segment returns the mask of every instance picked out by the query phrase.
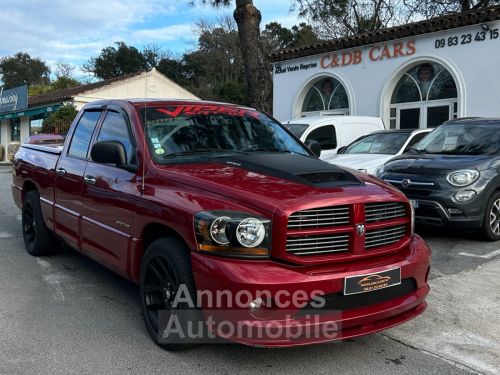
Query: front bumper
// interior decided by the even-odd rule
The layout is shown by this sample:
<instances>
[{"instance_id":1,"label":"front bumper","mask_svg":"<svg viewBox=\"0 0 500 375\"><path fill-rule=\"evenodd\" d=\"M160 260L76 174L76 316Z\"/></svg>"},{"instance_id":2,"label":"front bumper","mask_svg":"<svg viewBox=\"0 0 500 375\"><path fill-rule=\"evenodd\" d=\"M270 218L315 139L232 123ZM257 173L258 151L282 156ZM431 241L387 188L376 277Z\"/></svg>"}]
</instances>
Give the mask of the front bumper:
<instances>
[{"instance_id":1,"label":"front bumper","mask_svg":"<svg viewBox=\"0 0 500 375\"><path fill-rule=\"evenodd\" d=\"M483 222L483 204L486 197L484 182L480 180L473 184L463 188L453 187L447 183L444 176L432 176L432 178L428 178L412 175L394 174L388 173L382 177L386 182L390 183L406 195L408 199L418 201L418 206L415 210L415 219L417 223L444 226L467 229L475 229L480 228ZM454 200L454 195L461 190L474 190L478 194L472 200L466 203L460 203ZM401 182L405 179L410 179L413 183L407 187L402 186Z\"/></svg>"},{"instance_id":2,"label":"front bumper","mask_svg":"<svg viewBox=\"0 0 500 375\"><path fill-rule=\"evenodd\" d=\"M425 298L429 291L427 281L430 259L430 250L421 238L415 235L404 251L378 258L348 263L330 264L312 267L301 267L291 266L272 261L244 261L210 256L192 252L192 264L195 281L198 290L213 296L219 291L227 291L227 295L236 296L249 293L246 306L241 306L242 299L230 301L225 298L223 306L208 305L205 299L202 305L205 318L217 322L231 322L234 326L245 328L231 333L217 326L214 330L221 336L243 344L261 346L294 346L338 340L369 334L400 324L421 314L426 308ZM353 305L340 309L304 310L304 306L297 306L293 303L285 307L271 307L257 313L249 309L248 304L263 291L269 291L272 296L287 294L292 295L298 291L304 291L307 296L315 295L319 291L327 297L343 298L344 277L374 273L400 266L402 280L410 280L415 288L404 294L364 303L366 295L374 292L351 296L358 301ZM270 331L262 331L262 325L274 328ZM303 303L312 302L306 298Z\"/></svg>"},{"instance_id":3,"label":"front bumper","mask_svg":"<svg viewBox=\"0 0 500 375\"><path fill-rule=\"evenodd\" d=\"M465 205L461 204L459 205L451 201L442 203L438 201L418 199L418 208L415 209L415 220L419 223L433 225L443 225L456 228L471 229L476 229L481 227L483 220L483 216L479 211L478 215L478 206L476 205L470 209ZM461 211L461 213L453 214L448 211L449 208L453 209L457 209ZM477 197L473 200L476 201Z\"/></svg>"}]
</instances>

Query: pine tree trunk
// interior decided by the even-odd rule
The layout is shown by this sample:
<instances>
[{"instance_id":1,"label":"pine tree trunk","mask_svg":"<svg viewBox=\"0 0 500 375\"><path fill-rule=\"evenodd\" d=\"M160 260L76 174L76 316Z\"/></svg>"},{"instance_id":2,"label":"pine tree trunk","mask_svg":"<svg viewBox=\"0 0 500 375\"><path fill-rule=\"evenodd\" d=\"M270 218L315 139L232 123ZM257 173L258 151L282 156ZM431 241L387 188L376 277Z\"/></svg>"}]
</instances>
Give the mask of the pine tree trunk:
<instances>
[{"instance_id":1,"label":"pine tree trunk","mask_svg":"<svg viewBox=\"0 0 500 375\"><path fill-rule=\"evenodd\" d=\"M247 95L251 106L265 112L272 113L272 83L270 70L268 69L267 58L264 52L260 38L260 31L261 13L253 4L253 0L236 0L236 8L234 12L234 17L238 26L240 46L244 64L247 87Z\"/></svg>"}]
</instances>

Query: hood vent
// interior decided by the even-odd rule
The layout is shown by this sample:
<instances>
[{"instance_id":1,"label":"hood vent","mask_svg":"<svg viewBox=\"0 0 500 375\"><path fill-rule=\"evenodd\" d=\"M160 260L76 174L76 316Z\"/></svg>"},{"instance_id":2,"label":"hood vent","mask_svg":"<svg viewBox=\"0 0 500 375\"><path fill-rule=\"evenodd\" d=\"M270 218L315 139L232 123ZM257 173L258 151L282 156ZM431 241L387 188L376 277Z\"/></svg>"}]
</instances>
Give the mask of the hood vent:
<instances>
[{"instance_id":1,"label":"hood vent","mask_svg":"<svg viewBox=\"0 0 500 375\"><path fill-rule=\"evenodd\" d=\"M311 173L307 173L301 174L296 175L296 176L305 180L313 184L329 183L336 182L343 177L343 173L341 172L315 172Z\"/></svg>"}]
</instances>

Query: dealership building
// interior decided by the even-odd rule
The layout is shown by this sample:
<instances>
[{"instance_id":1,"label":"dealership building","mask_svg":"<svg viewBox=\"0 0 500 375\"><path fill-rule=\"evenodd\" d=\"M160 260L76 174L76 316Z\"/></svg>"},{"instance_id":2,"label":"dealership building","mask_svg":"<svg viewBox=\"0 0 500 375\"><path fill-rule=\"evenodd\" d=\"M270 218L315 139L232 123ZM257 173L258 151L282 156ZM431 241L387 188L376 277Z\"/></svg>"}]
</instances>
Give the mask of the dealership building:
<instances>
[{"instance_id":1,"label":"dealership building","mask_svg":"<svg viewBox=\"0 0 500 375\"><path fill-rule=\"evenodd\" d=\"M401 129L434 127L449 119L472 116L500 116L500 6L459 14L455 14L325 42L310 46L279 51L271 56L273 63L273 93L274 116L281 121L309 115L351 115L374 116L382 118L387 128Z\"/></svg>"},{"instance_id":2,"label":"dealership building","mask_svg":"<svg viewBox=\"0 0 500 375\"><path fill-rule=\"evenodd\" d=\"M0 142L5 152L10 142L22 142L31 136L42 132L43 120L60 107L66 104L72 104L78 110L87 103L98 100L105 99L146 98L165 98L198 99L197 97L154 69L140 72L51 92L35 96L28 97L28 86L23 86L8 90L0 90ZM63 124L59 133L66 133L68 124ZM4 152L4 161L8 153Z\"/></svg>"}]
</instances>

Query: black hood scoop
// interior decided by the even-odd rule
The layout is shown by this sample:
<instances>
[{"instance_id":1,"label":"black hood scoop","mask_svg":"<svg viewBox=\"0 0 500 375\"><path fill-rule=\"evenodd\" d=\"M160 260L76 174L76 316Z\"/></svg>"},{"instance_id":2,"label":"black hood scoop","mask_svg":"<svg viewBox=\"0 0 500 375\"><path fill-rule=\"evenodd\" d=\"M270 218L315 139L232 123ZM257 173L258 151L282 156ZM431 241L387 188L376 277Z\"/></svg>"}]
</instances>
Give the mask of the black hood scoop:
<instances>
[{"instance_id":1,"label":"black hood scoop","mask_svg":"<svg viewBox=\"0 0 500 375\"><path fill-rule=\"evenodd\" d=\"M246 155L227 156L223 158L225 164L241 168L253 172L293 181L299 183L317 187L328 188L349 185L361 185L364 183L351 173L341 168L318 159L303 155L287 153L254 153Z\"/></svg>"}]
</instances>

